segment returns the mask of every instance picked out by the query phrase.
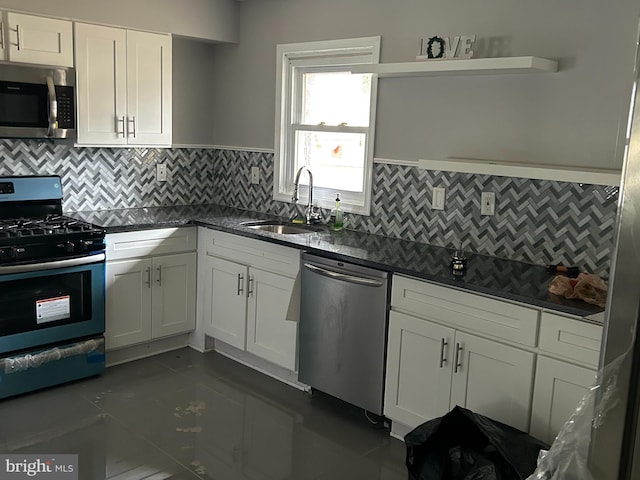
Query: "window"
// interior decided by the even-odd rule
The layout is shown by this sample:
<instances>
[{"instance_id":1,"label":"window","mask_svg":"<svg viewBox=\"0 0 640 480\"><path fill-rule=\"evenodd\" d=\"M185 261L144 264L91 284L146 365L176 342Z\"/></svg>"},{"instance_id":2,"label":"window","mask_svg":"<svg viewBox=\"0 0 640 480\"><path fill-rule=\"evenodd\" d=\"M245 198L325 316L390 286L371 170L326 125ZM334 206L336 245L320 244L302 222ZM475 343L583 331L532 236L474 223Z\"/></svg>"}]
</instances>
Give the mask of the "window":
<instances>
[{"instance_id":1,"label":"window","mask_svg":"<svg viewBox=\"0 0 640 480\"><path fill-rule=\"evenodd\" d=\"M345 211L368 215L370 210L371 185L373 161L373 140L377 78L370 74L350 74L350 65L379 62L380 37L365 38L279 45L277 51L277 76L274 199L291 202L294 178L299 168L306 165L312 171L314 186L314 205L325 208L333 208L337 192L341 195L341 206ZM307 203L308 187L308 175L301 176L300 203Z\"/></svg>"}]
</instances>

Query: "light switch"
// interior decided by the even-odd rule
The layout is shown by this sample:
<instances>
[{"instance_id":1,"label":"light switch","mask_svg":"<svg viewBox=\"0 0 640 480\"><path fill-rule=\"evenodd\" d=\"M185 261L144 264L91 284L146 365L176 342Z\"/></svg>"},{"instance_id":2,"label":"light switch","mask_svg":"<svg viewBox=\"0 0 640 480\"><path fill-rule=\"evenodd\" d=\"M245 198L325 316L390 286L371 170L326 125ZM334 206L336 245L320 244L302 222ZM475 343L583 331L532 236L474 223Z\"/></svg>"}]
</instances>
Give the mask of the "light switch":
<instances>
[{"instance_id":1,"label":"light switch","mask_svg":"<svg viewBox=\"0 0 640 480\"><path fill-rule=\"evenodd\" d=\"M495 192L482 192L481 197L481 215L495 215Z\"/></svg>"}]
</instances>

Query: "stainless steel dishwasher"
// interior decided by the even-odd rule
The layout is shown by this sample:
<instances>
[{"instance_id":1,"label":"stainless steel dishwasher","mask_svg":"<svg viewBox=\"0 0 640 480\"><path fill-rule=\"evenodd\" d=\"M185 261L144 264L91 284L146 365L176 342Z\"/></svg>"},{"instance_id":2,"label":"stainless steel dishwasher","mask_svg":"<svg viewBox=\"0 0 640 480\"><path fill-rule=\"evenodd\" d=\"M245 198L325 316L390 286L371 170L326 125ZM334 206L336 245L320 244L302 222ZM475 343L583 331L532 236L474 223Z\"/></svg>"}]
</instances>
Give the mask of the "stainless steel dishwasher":
<instances>
[{"instance_id":1,"label":"stainless steel dishwasher","mask_svg":"<svg viewBox=\"0 0 640 480\"><path fill-rule=\"evenodd\" d=\"M387 321L388 315L388 286L387 273L355 265L311 255L306 253L302 255L301 294L299 333L299 380L307 385L378 415L382 415Z\"/></svg>"}]
</instances>

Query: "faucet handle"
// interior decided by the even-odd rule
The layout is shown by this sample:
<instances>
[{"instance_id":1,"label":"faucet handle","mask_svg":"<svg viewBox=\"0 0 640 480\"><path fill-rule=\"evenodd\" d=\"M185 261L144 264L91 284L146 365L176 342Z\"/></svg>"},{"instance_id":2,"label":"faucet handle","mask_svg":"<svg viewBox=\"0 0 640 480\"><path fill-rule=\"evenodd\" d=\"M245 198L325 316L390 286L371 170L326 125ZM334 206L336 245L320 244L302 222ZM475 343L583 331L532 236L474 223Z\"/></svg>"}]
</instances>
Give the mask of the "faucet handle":
<instances>
[{"instance_id":1,"label":"faucet handle","mask_svg":"<svg viewBox=\"0 0 640 480\"><path fill-rule=\"evenodd\" d=\"M317 206L312 206L307 213L308 213L307 218L307 223L310 224L316 224L321 222L322 218L321 212L319 210Z\"/></svg>"}]
</instances>

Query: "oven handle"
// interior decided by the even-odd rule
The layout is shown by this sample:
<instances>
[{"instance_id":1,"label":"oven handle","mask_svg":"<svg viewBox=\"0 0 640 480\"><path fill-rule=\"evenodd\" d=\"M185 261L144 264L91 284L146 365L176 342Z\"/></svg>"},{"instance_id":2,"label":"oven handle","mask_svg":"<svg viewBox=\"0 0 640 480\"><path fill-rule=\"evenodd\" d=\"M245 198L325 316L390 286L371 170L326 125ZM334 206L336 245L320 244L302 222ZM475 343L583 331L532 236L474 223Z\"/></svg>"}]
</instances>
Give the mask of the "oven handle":
<instances>
[{"instance_id":1,"label":"oven handle","mask_svg":"<svg viewBox=\"0 0 640 480\"><path fill-rule=\"evenodd\" d=\"M32 264L0 266L0 275L5 274L13 274L56 269L86 265L104 262L106 257L104 253L82 257L57 261Z\"/></svg>"}]
</instances>

